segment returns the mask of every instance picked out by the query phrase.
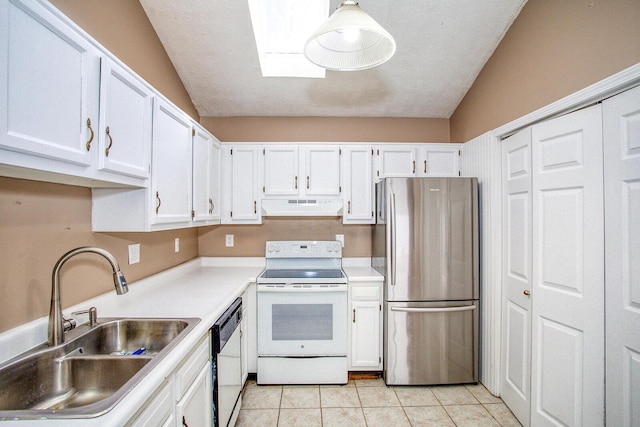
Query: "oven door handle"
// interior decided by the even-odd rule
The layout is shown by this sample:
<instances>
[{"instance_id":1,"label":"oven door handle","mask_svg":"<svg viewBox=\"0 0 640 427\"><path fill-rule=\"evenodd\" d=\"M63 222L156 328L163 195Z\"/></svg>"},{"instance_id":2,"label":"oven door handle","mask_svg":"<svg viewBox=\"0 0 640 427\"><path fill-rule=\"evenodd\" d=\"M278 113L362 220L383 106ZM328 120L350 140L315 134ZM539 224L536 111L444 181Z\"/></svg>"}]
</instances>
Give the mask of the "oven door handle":
<instances>
[{"instance_id":1,"label":"oven door handle","mask_svg":"<svg viewBox=\"0 0 640 427\"><path fill-rule=\"evenodd\" d=\"M260 284L257 288L257 293L310 293L333 292L347 292L347 285L340 285L327 287L315 286L311 287L277 286L260 286Z\"/></svg>"}]
</instances>

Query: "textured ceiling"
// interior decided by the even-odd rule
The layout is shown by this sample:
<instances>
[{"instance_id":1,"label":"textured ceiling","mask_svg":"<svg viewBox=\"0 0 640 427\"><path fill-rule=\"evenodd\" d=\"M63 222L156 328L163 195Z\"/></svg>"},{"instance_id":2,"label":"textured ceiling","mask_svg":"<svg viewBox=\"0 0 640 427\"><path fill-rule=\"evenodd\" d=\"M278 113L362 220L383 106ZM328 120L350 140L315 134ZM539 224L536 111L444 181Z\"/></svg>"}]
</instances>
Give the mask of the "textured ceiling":
<instances>
[{"instance_id":1,"label":"textured ceiling","mask_svg":"<svg viewBox=\"0 0 640 427\"><path fill-rule=\"evenodd\" d=\"M396 54L387 63L369 70L349 72L327 72L325 79L262 77L251 22L247 0L139 0L143 7L201 116L289 116L449 118L524 5L527 0L407 0L395 2L384 0L360 0L360 6L394 36L397 46ZM331 0L330 13L339 6L340 0Z\"/></svg>"}]
</instances>

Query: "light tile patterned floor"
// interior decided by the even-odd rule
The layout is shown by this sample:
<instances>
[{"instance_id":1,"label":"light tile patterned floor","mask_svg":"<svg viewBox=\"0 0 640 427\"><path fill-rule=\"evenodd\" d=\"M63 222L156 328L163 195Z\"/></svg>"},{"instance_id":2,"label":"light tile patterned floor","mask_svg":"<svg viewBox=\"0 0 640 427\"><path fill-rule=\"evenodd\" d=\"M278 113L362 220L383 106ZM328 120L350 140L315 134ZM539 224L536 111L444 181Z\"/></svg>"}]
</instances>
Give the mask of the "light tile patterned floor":
<instances>
[{"instance_id":1,"label":"light tile patterned floor","mask_svg":"<svg viewBox=\"0 0 640 427\"><path fill-rule=\"evenodd\" d=\"M261 386L250 380L245 387L242 405L236 427L257 426L263 427L272 426L288 427L339 426L387 427L408 426L521 426L503 402L489 393L483 385L418 387L387 387L381 379L349 381L345 386Z\"/></svg>"}]
</instances>

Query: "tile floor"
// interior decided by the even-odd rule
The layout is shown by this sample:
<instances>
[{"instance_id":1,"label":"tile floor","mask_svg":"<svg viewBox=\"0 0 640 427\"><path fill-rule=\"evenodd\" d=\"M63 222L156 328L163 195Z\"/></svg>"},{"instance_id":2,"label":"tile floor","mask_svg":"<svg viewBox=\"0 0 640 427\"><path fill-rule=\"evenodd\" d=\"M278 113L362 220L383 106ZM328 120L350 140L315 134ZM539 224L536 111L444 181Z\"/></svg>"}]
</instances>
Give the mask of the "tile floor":
<instances>
[{"instance_id":1,"label":"tile floor","mask_svg":"<svg viewBox=\"0 0 640 427\"><path fill-rule=\"evenodd\" d=\"M381 379L353 380L343 386L258 386L255 381L250 380L245 387L242 404L236 427L255 426L301 426L305 427L320 426L381 426L388 427L413 426L521 426L503 402L489 393L483 385L419 387L387 387Z\"/></svg>"}]
</instances>

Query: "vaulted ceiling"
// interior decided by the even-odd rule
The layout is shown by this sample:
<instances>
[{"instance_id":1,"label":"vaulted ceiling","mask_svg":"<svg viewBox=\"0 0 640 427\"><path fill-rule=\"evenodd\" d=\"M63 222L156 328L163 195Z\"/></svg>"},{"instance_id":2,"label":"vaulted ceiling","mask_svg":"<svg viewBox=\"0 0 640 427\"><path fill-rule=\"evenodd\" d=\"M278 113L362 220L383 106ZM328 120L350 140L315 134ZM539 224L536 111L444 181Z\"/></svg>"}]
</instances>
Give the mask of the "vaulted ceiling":
<instances>
[{"instance_id":1,"label":"vaulted ceiling","mask_svg":"<svg viewBox=\"0 0 640 427\"><path fill-rule=\"evenodd\" d=\"M256 116L385 117L449 118L525 4L527 0L407 0L394 2L385 0L361 0L359 6L392 34L397 44L396 55L386 63L370 70L346 72L327 71L325 78L262 77L247 0L140 0L142 5L176 69L201 117ZM330 0L330 14L340 5L340 0Z\"/></svg>"}]
</instances>

